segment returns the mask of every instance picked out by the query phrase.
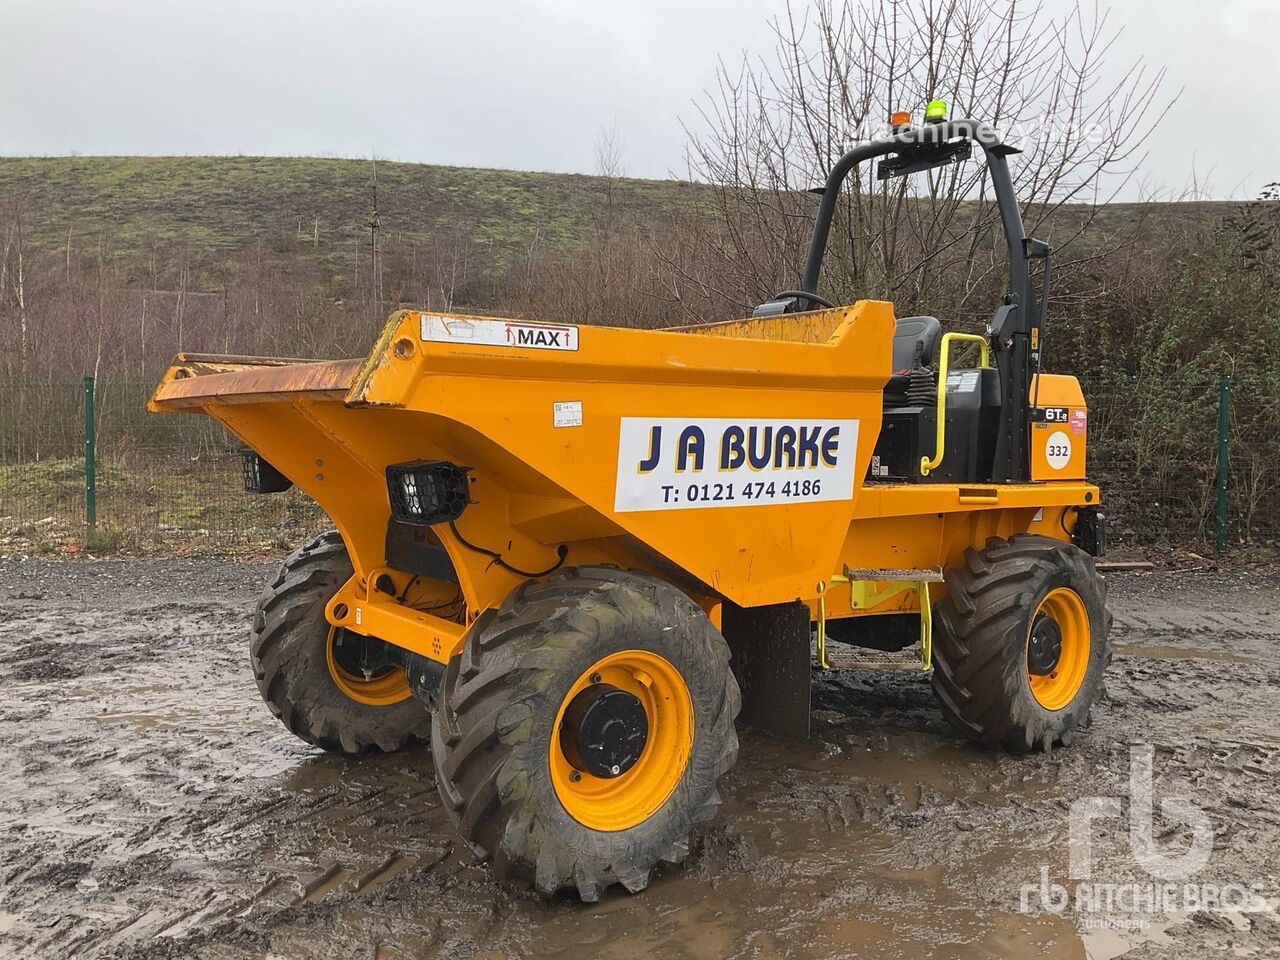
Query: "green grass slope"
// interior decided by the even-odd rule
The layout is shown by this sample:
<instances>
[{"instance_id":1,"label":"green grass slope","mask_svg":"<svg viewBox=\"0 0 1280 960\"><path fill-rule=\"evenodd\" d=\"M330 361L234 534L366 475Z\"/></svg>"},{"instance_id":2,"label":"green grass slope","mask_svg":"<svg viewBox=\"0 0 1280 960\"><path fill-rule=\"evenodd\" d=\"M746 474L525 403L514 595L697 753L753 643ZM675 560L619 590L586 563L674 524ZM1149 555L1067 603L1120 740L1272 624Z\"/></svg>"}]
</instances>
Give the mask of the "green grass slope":
<instances>
[{"instance_id":1,"label":"green grass slope","mask_svg":"<svg viewBox=\"0 0 1280 960\"><path fill-rule=\"evenodd\" d=\"M134 263L148 254L151 244L185 239L197 252L213 256L258 242L295 244L304 252L320 232L313 254L323 259L342 255L368 239L373 192L373 166L369 160L243 157L94 157L0 158L0 203L20 198L30 240L38 249L63 250L70 227L76 248L103 239L112 260ZM580 247L603 212L607 194L604 180L591 176L462 168L378 161L377 184L381 230L421 241L441 234L460 235L487 250L494 265L535 245L571 250ZM695 201L699 189L676 181L614 180L612 200L615 217L641 222Z\"/></svg>"}]
</instances>

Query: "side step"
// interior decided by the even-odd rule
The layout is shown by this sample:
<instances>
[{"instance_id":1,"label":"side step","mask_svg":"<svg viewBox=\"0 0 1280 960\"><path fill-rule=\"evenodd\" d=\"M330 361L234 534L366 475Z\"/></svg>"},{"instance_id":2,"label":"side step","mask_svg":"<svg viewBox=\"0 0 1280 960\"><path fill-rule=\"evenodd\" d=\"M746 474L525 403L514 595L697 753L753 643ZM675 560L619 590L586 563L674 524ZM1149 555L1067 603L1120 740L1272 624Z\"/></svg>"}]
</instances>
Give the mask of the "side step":
<instances>
[{"instance_id":1,"label":"side step","mask_svg":"<svg viewBox=\"0 0 1280 960\"><path fill-rule=\"evenodd\" d=\"M942 567L928 568L853 568L846 566L843 569L843 575L846 580L854 582L944 582Z\"/></svg>"},{"instance_id":2,"label":"side step","mask_svg":"<svg viewBox=\"0 0 1280 960\"><path fill-rule=\"evenodd\" d=\"M918 643L902 650L889 652L853 647L846 650L827 650L827 669L868 669L890 671L905 671L920 672L922 668L922 656Z\"/></svg>"},{"instance_id":3,"label":"side step","mask_svg":"<svg viewBox=\"0 0 1280 960\"><path fill-rule=\"evenodd\" d=\"M888 670L930 670L932 666L932 608L929 584L944 582L943 568L853 568L845 565L842 574L831 576L831 585L846 583L850 591L850 605L853 610L869 610L905 590L914 589L920 597L920 640L906 650L890 652L852 648L845 652L828 651L825 596L821 593L818 598L816 641L814 652L820 669L861 668ZM883 582L891 585L882 588ZM819 589L825 591L825 583Z\"/></svg>"}]
</instances>

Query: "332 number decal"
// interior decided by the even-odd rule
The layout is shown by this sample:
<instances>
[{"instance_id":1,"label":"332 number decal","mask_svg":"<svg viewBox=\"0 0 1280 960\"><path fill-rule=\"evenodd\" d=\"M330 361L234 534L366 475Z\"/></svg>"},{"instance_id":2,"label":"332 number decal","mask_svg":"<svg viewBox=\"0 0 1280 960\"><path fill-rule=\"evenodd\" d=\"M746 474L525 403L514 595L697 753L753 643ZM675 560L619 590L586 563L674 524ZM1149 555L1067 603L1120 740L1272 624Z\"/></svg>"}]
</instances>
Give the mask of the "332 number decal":
<instances>
[{"instance_id":1,"label":"332 number decal","mask_svg":"<svg viewBox=\"0 0 1280 960\"><path fill-rule=\"evenodd\" d=\"M1054 470L1063 470L1069 463L1072 456L1072 444L1069 436L1063 430L1055 430L1047 439L1044 449L1045 453L1045 459L1049 467Z\"/></svg>"}]
</instances>

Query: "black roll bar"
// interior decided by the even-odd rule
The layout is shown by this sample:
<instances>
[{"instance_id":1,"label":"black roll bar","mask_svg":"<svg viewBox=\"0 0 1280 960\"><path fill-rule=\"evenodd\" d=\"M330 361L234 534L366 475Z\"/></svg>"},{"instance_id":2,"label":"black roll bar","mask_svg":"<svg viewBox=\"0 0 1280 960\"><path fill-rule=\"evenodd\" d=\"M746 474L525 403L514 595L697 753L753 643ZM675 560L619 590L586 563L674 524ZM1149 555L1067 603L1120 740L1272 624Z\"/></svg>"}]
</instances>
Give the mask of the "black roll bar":
<instances>
[{"instance_id":1,"label":"black roll bar","mask_svg":"<svg viewBox=\"0 0 1280 960\"><path fill-rule=\"evenodd\" d=\"M979 144L984 152L1008 248L1008 289L1004 303L988 327L988 337L1001 381L1001 424L991 468L992 480L1021 483L1030 479L1029 436L1031 375L1039 363L1039 330L1047 300L1048 263L1043 275L1043 303L1038 306L1030 275L1029 259L1049 257L1046 244L1027 239L1006 157L1020 151L1003 143L995 129L983 122L963 119L913 126L887 138L858 145L843 155L829 171L821 196L799 292L815 295L841 187L851 171L862 162L886 155L920 153L922 161L929 161L929 147L941 148L964 139ZM937 163L947 162L952 156L940 148L936 153Z\"/></svg>"},{"instance_id":2,"label":"black roll bar","mask_svg":"<svg viewBox=\"0 0 1280 960\"><path fill-rule=\"evenodd\" d=\"M800 287L803 292L815 293L841 188L849 173L862 162L922 145L941 145L957 139L966 139L977 143L984 149L1008 247L1010 268L1009 291L1016 294L1026 289L1028 271L1024 249L1025 234L1006 158L1018 150L1003 143L994 128L984 122L964 119L912 127L891 137L858 145L843 155L831 169L824 184Z\"/></svg>"}]
</instances>

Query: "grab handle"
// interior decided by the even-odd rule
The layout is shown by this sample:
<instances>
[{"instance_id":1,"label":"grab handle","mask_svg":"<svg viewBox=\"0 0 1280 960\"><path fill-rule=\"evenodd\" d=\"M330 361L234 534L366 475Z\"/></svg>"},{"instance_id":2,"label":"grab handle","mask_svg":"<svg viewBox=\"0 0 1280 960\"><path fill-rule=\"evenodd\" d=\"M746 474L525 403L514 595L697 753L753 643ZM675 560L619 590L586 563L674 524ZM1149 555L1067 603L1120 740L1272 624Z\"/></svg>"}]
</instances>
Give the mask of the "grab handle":
<instances>
[{"instance_id":1,"label":"grab handle","mask_svg":"<svg viewBox=\"0 0 1280 960\"><path fill-rule=\"evenodd\" d=\"M926 476L941 464L944 454L946 390L949 367L949 356L951 343L957 341L979 343L981 352L980 367L989 367L989 346L985 337L975 334L956 332L949 332L943 336L941 345L938 384L937 388L935 453L933 457L922 457L920 464L921 475Z\"/></svg>"}]
</instances>

